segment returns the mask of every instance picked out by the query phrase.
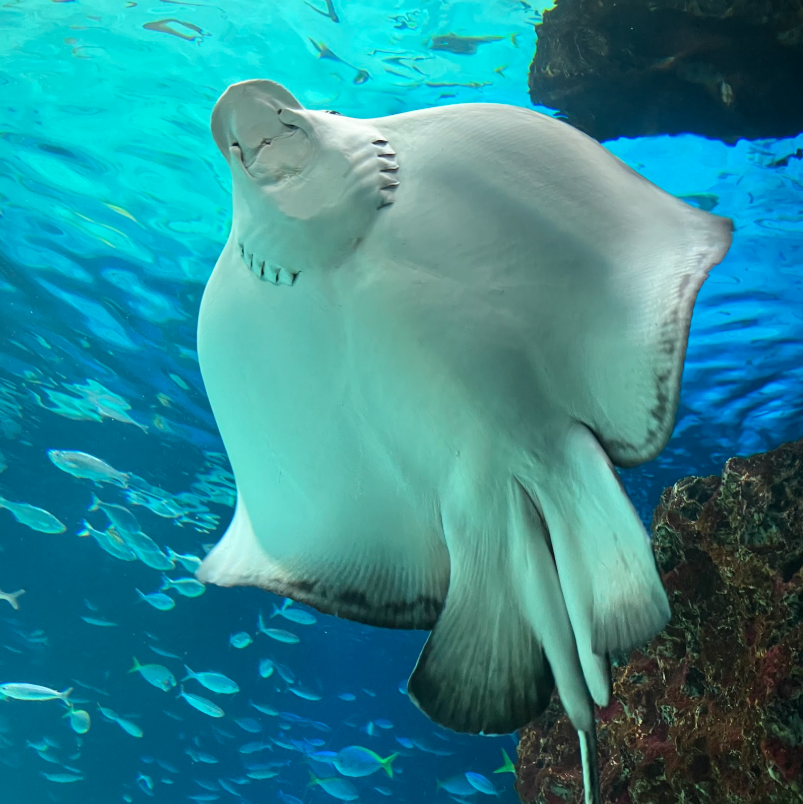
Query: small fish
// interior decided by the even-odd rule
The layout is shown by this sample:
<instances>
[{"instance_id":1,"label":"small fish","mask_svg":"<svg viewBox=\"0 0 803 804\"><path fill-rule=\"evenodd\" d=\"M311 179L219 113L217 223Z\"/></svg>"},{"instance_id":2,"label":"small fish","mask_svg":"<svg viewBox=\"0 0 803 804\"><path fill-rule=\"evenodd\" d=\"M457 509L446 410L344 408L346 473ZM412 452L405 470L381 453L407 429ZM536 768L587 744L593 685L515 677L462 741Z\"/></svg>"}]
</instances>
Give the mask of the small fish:
<instances>
[{"instance_id":1,"label":"small fish","mask_svg":"<svg viewBox=\"0 0 803 804\"><path fill-rule=\"evenodd\" d=\"M356 71L356 75L353 79L353 83L358 85L366 82L371 77L366 69L360 69L344 60L338 56L323 42L317 42L310 37L307 38L317 51L319 59L328 59L345 65Z\"/></svg>"},{"instance_id":2,"label":"small fish","mask_svg":"<svg viewBox=\"0 0 803 804\"><path fill-rule=\"evenodd\" d=\"M320 786L325 792L341 801L355 801L360 797L357 788L349 780L338 777L334 777L321 779L310 773L311 779L308 786Z\"/></svg>"},{"instance_id":3,"label":"small fish","mask_svg":"<svg viewBox=\"0 0 803 804\"><path fill-rule=\"evenodd\" d=\"M212 755L199 751L197 751L191 748L187 748L185 752L191 759L195 763L212 764L216 764L220 761Z\"/></svg>"},{"instance_id":4,"label":"small fish","mask_svg":"<svg viewBox=\"0 0 803 804\"><path fill-rule=\"evenodd\" d=\"M490 795L497 796L499 793L491 782L491 781L481 774L473 772L466 772L465 777L476 790L485 795Z\"/></svg>"},{"instance_id":5,"label":"small fish","mask_svg":"<svg viewBox=\"0 0 803 804\"><path fill-rule=\"evenodd\" d=\"M78 478L91 480L97 483L113 483L123 488L127 487L131 476L118 471L101 459L89 454L77 451L59 450L49 449L46 454L57 468Z\"/></svg>"},{"instance_id":6,"label":"small fish","mask_svg":"<svg viewBox=\"0 0 803 804\"><path fill-rule=\"evenodd\" d=\"M238 649L242 649L248 646L252 643L252 637L246 632L239 632L230 636L229 641L232 646Z\"/></svg>"},{"instance_id":7,"label":"small fish","mask_svg":"<svg viewBox=\"0 0 803 804\"><path fill-rule=\"evenodd\" d=\"M25 593L25 589L21 589L17 591L12 593L5 593L0 590L0 600L5 600L11 605L14 610L19 610L18 598Z\"/></svg>"},{"instance_id":8,"label":"small fish","mask_svg":"<svg viewBox=\"0 0 803 804\"><path fill-rule=\"evenodd\" d=\"M68 783L79 782L83 780L82 776L76 774L66 773L61 773L51 774L41 771L41 775L48 780L57 783Z\"/></svg>"},{"instance_id":9,"label":"small fish","mask_svg":"<svg viewBox=\"0 0 803 804\"><path fill-rule=\"evenodd\" d=\"M58 765L62 765L60 761L52 752L48 753L47 750L36 750L40 758L47 762Z\"/></svg>"},{"instance_id":10,"label":"small fish","mask_svg":"<svg viewBox=\"0 0 803 804\"><path fill-rule=\"evenodd\" d=\"M102 713L103 717L112 722L116 722L118 717L117 713L109 707L105 707L99 704L98 705L98 710Z\"/></svg>"},{"instance_id":11,"label":"small fish","mask_svg":"<svg viewBox=\"0 0 803 804\"><path fill-rule=\"evenodd\" d=\"M249 705L261 712L270 716L278 716L278 710L265 704L257 703L249 700Z\"/></svg>"},{"instance_id":12,"label":"small fish","mask_svg":"<svg viewBox=\"0 0 803 804\"><path fill-rule=\"evenodd\" d=\"M214 672L195 672L185 665L185 669L187 674L181 681L186 681L190 679L194 679L207 689L213 692L224 694L233 694L239 692L239 687L233 680L222 674Z\"/></svg>"},{"instance_id":13,"label":"small fish","mask_svg":"<svg viewBox=\"0 0 803 804\"><path fill-rule=\"evenodd\" d=\"M142 729L136 724L118 716L115 721L120 727L130 735L136 738L142 738L144 733Z\"/></svg>"},{"instance_id":14,"label":"small fish","mask_svg":"<svg viewBox=\"0 0 803 804\"><path fill-rule=\"evenodd\" d=\"M302 723L307 721L307 719L293 712L279 712L278 716L283 720L290 723Z\"/></svg>"},{"instance_id":15,"label":"small fish","mask_svg":"<svg viewBox=\"0 0 803 804\"><path fill-rule=\"evenodd\" d=\"M189 704L200 712L212 717L224 717L225 713L223 709L207 699L193 694L185 692L182 686L177 697L182 698Z\"/></svg>"},{"instance_id":16,"label":"small fish","mask_svg":"<svg viewBox=\"0 0 803 804\"><path fill-rule=\"evenodd\" d=\"M266 628L261 610L258 614L258 621L257 628L258 632L262 633L276 640L289 644L294 644L300 642L300 638L290 632L280 629Z\"/></svg>"},{"instance_id":17,"label":"small fish","mask_svg":"<svg viewBox=\"0 0 803 804\"><path fill-rule=\"evenodd\" d=\"M332 763L338 772L344 776L353 777L362 777L370 775L382 768L389 778L393 778L392 762L400 754L394 753L383 759L370 749L359 746L349 746L337 752Z\"/></svg>"},{"instance_id":18,"label":"small fish","mask_svg":"<svg viewBox=\"0 0 803 804\"><path fill-rule=\"evenodd\" d=\"M91 617L82 615L81 618L86 623L100 627L117 627L117 623L99 618Z\"/></svg>"},{"instance_id":19,"label":"small fish","mask_svg":"<svg viewBox=\"0 0 803 804\"><path fill-rule=\"evenodd\" d=\"M293 670L289 667L279 662L273 662L276 671L287 684L293 684L296 680L296 676Z\"/></svg>"},{"instance_id":20,"label":"small fish","mask_svg":"<svg viewBox=\"0 0 803 804\"><path fill-rule=\"evenodd\" d=\"M342 693L337 696L342 700L350 702L356 700L356 696L351 693Z\"/></svg>"},{"instance_id":21,"label":"small fish","mask_svg":"<svg viewBox=\"0 0 803 804\"><path fill-rule=\"evenodd\" d=\"M412 738L409 741L411 745L420 750L437 756L449 756L454 755L455 751L446 750L434 748L422 739Z\"/></svg>"},{"instance_id":22,"label":"small fish","mask_svg":"<svg viewBox=\"0 0 803 804\"><path fill-rule=\"evenodd\" d=\"M332 0L325 0L327 10L323 11L317 8L309 2L305 0L305 4L318 13L329 18L332 22L337 23L340 21L336 11Z\"/></svg>"},{"instance_id":23,"label":"small fish","mask_svg":"<svg viewBox=\"0 0 803 804\"><path fill-rule=\"evenodd\" d=\"M465 773L461 773L449 778L444 781L436 780L436 789L442 789L454 796L461 798L466 798L472 796L477 792L477 788L470 782Z\"/></svg>"},{"instance_id":24,"label":"small fish","mask_svg":"<svg viewBox=\"0 0 803 804\"><path fill-rule=\"evenodd\" d=\"M199 569L202 562L200 558L191 554L179 554L175 552L169 547L167 547L167 554L173 561L181 564L186 571L195 573Z\"/></svg>"},{"instance_id":25,"label":"small fish","mask_svg":"<svg viewBox=\"0 0 803 804\"><path fill-rule=\"evenodd\" d=\"M471 55L476 54L478 47L482 44L490 43L500 41L506 38L510 38L513 45L517 47L516 38L519 34L513 34L508 37L498 35L492 36L461 36L453 33L449 33L432 37L429 45L429 49L439 51L445 51L461 55Z\"/></svg>"},{"instance_id":26,"label":"small fish","mask_svg":"<svg viewBox=\"0 0 803 804\"><path fill-rule=\"evenodd\" d=\"M83 520L83 529L76 534L80 537L92 536L103 550L116 559L126 561L133 561L137 559L136 555L112 526L105 531L100 531L92 528L86 520Z\"/></svg>"},{"instance_id":27,"label":"small fish","mask_svg":"<svg viewBox=\"0 0 803 804\"><path fill-rule=\"evenodd\" d=\"M299 685L288 687L288 690L293 694L302 699L313 701L320 701L323 697L318 693Z\"/></svg>"},{"instance_id":28,"label":"small fish","mask_svg":"<svg viewBox=\"0 0 803 804\"><path fill-rule=\"evenodd\" d=\"M68 717L71 728L78 734L83 734L87 733L91 725L91 718L87 711L71 707L64 717Z\"/></svg>"},{"instance_id":29,"label":"small fish","mask_svg":"<svg viewBox=\"0 0 803 804\"><path fill-rule=\"evenodd\" d=\"M161 591L165 591L169 589L173 589L183 596L193 598L200 596L205 592L205 585L194 578L184 577L175 579L171 579L163 574L162 579Z\"/></svg>"},{"instance_id":30,"label":"small fish","mask_svg":"<svg viewBox=\"0 0 803 804\"><path fill-rule=\"evenodd\" d=\"M296 635L285 630L279 629L266 628L261 630L261 633L277 641L288 644L296 644L300 642L300 638Z\"/></svg>"},{"instance_id":31,"label":"small fish","mask_svg":"<svg viewBox=\"0 0 803 804\"><path fill-rule=\"evenodd\" d=\"M481 88L485 86L490 86L492 82L443 82L425 81L423 85L433 88L448 88L465 87L475 89ZM457 96L453 93L444 93L438 96L440 98L448 98Z\"/></svg>"},{"instance_id":32,"label":"small fish","mask_svg":"<svg viewBox=\"0 0 803 804\"><path fill-rule=\"evenodd\" d=\"M241 797L241 794L226 780L218 778L218 782L220 785L220 787L234 796Z\"/></svg>"},{"instance_id":33,"label":"small fish","mask_svg":"<svg viewBox=\"0 0 803 804\"><path fill-rule=\"evenodd\" d=\"M136 782L142 791L149 795L153 796L154 784L153 779L149 776L139 772L136 778Z\"/></svg>"},{"instance_id":34,"label":"small fish","mask_svg":"<svg viewBox=\"0 0 803 804\"><path fill-rule=\"evenodd\" d=\"M158 647L151 645L150 648L154 653L163 657L172 659L181 660L182 657L174 653Z\"/></svg>"},{"instance_id":35,"label":"small fish","mask_svg":"<svg viewBox=\"0 0 803 804\"><path fill-rule=\"evenodd\" d=\"M241 753L247 755L261 751L267 748L272 749L271 743L259 742L250 742L241 746L238 750Z\"/></svg>"},{"instance_id":36,"label":"small fish","mask_svg":"<svg viewBox=\"0 0 803 804\"><path fill-rule=\"evenodd\" d=\"M128 547L133 551L137 558L145 564L153 569L160 570L169 570L174 568L174 563L158 546L150 537L140 531L138 534L125 534L124 539Z\"/></svg>"},{"instance_id":37,"label":"small fish","mask_svg":"<svg viewBox=\"0 0 803 804\"><path fill-rule=\"evenodd\" d=\"M168 611L174 608L176 602L170 596L160 592L145 594L138 589L135 589L140 598L156 609L162 611Z\"/></svg>"},{"instance_id":38,"label":"small fish","mask_svg":"<svg viewBox=\"0 0 803 804\"><path fill-rule=\"evenodd\" d=\"M62 533L66 530L66 526L46 510L26 503L12 502L0 497L0 508L4 508L10 512L17 522L39 532L50 534Z\"/></svg>"},{"instance_id":39,"label":"small fish","mask_svg":"<svg viewBox=\"0 0 803 804\"><path fill-rule=\"evenodd\" d=\"M102 510L120 533L136 533L142 530L136 518L128 509L123 506L104 502L98 498L96 494L92 493L90 505L87 510L91 512Z\"/></svg>"},{"instance_id":40,"label":"small fish","mask_svg":"<svg viewBox=\"0 0 803 804\"><path fill-rule=\"evenodd\" d=\"M146 534L142 531L139 523L134 515L124 506L103 502L93 493L88 511L102 510L110 520L116 532L135 556L148 566L158 570L169 570L174 568L175 563L168 555L164 554L156 543Z\"/></svg>"},{"instance_id":41,"label":"small fish","mask_svg":"<svg viewBox=\"0 0 803 804\"><path fill-rule=\"evenodd\" d=\"M139 738L143 738L143 730L137 725L121 717L110 708L98 705L98 708L104 718L111 722L116 723L125 731L132 736Z\"/></svg>"},{"instance_id":42,"label":"small fish","mask_svg":"<svg viewBox=\"0 0 803 804\"><path fill-rule=\"evenodd\" d=\"M278 775L279 771L275 769L267 769L259 769L248 771L245 775L254 780L265 780L274 778Z\"/></svg>"},{"instance_id":43,"label":"small fish","mask_svg":"<svg viewBox=\"0 0 803 804\"><path fill-rule=\"evenodd\" d=\"M259 722L252 718L237 718L234 722L245 731L252 734L256 734L262 732L262 727Z\"/></svg>"},{"instance_id":44,"label":"small fish","mask_svg":"<svg viewBox=\"0 0 803 804\"><path fill-rule=\"evenodd\" d=\"M176 680L172 673L164 666L156 664L151 664L141 665L135 657L133 658L134 666L127 672L132 673L139 672L142 677L152 685L164 691L168 691L176 686Z\"/></svg>"},{"instance_id":45,"label":"small fish","mask_svg":"<svg viewBox=\"0 0 803 804\"><path fill-rule=\"evenodd\" d=\"M61 700L69 704L69 696L73 692L73 688L68 688L61 692L39 685L24 683L5 683L0 685L0 699L6 698L25 701L38 701Z\"/></svg>"},{"instance_id":46,"label":"small fish","mask_svg":"<svg viewBox=\"0 0 803 804\"><path fill-rule=\"evenodd\" d=\"M158 516L170 519L177 519L183 516L184 512L182 508L173 499L155 496L148 492L138 489L129 488L125 496L129 503L146 507ZM158 492L166 493L159 489ZM154 490L158 487L150 487Z\"/></svg>"},{"instance_id":47,"label":"small fish","mask_svg":"<svg viewBox=\"0 0 803 804\"><path fill-rule=\"evenodd\" d=\"M30 632L26 632L20 628L15 628L13 629L20 638L24 640L29 647L48 646L48 638L40 628ZM8 645L6 645L6 649L10 649Z\"/></svg>"},{"instance_id":48,"label":"small fish","mask_svg":"<svg viewBox=\"0 0 803 804\"><path fill-rule=\"evenodd\" d=\"M512 762L506 751L501 748L503 756L503 765L499 768L493 771L494 774L508 772L515 774L516 772L515 766Z\"/></svg>"},{"instance_id":49,"label":"small fish","mask_svg":"<svg viewBox=\"0 0 803 804\"><path fill-rule=\"evenodd\" d=\"M269 678L273 673L275 669L275 666L272 660L266 658L259 661L259 675L264 679Z\"/></svg>"},{"instance_id":50,"label":"small fish","mask_svg":"<svg viewBox=\"0 0 803 804\"><path fill-rule=\"evenodd\" d=\"M295 623L305 625L311 625L316 624L317 620L312 614L302 609L296 608L292 606L293 601L286 598L281 608L275 605L273 607L273 611L270 617L281 616Z\"/></svg>"}]
</instances>

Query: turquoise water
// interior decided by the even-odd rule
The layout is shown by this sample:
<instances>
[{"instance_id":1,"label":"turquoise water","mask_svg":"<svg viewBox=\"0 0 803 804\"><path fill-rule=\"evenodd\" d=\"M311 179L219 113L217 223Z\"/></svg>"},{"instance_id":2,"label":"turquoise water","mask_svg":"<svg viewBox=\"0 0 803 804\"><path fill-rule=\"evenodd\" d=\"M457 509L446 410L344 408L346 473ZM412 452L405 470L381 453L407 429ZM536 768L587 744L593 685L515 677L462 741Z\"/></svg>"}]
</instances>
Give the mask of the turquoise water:
<instances>
[{"instance_id":1,"label":"turquoise water","mask_svg":"<svg viewBox=\"0 0 803 804\"><path fill-rule=\"evenodd\" d=\"M334 3L335 23L323 0L255 3L22 2L0 7L0 496L47 510L65 526L61 533L42 533L0 510L0 590L26 589L17 611L0 599L0 682L28 682L64 690L93 718L87 734L75 734L59 701L0 703L0 802L84 802L218 800L327 802L330 795L308 777L333 774L310 754L362 744L384 757L398 751L392 780L383 772L353 780L361 802L450 800L435 784L471 771L489 777L503 802L517 802L510 774L492 774L515 748L514 738L471 738L436 728L407 700L403 686L426 635L378 630L315 613L314 625L270 615L281 600L253 589L208 589L197 599L170 592L176 607L160 612L137 595L158 591L161 573L143 562L116 560L82 532L85 520L99 530L109 524L102 511L89 511L93 492L105 503L125 505L161 548L198 556L219 538L230 518L234 486L198 372L194 330L201 294L230 227L230 177L207 128L212 106L229 83L262 76L284 84L307 106L372 117L445 103L489 101L529 106L526 75L540 9L521 3ZM803 159L787 157L803 146L803 139L724 144L689 135L605 143L615 154L667 191L735 220L734 247L703 287L694 314L677 429L666 451L653 463L624 474L628 491L647 522L662 488L682 475L716 473L728 456L766 450L803 433L803 281ZM185 690L214 700L226 715L215 719L129 672L133 658L166 666L180 680L185 666L223 673L240 685L236 695L212 693L190 679ZM89 452L129 476L127 487L81 479L59 470L47 455L50 449ZM432 37L452 33L494 38L470 56L430 48ZM260 609L268 626L293 633L299 642L279 642L256 630ZM97 709L112 710L143 736L134 736ZM236 649L229 637L243 630L254 642ZM274 778L253 779L257 763Z\"/></svg>"}]
</instances>

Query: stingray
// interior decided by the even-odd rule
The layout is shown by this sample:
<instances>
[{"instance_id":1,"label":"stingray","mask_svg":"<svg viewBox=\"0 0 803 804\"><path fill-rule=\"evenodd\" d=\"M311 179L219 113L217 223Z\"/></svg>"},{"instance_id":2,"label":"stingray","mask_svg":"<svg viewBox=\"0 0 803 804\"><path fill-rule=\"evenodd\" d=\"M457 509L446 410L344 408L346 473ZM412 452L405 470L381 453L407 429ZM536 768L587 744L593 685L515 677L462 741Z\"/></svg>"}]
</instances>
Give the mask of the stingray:
<instances>
[{"instance_id":1,"label":"stingray","mask_svg":"<svg viewBox=\"0 0 803 804\"><path fill-rule=\"evenodd\" d=\"M702 282L730 247L732 223L669 196L569 124L524 108L485 103L450 105L366 120L306 108L283 87L265 79L230 85L214 107L210 128L233 177L231 232L204 291L197 327L202 378L237 482L234 518L197 573L201 580L224 586L253 585L340 617L382 627L431 630L408 684L410 699L434 721L458 732L501 734L522 728L545 708L555 687L580 740L586 802L599 799L594 710L611 700L610 655L646 643L671 616L647 533L615 470L649 461L665 447L673 428L693 306Z\"/></svg>"}]
</instances>

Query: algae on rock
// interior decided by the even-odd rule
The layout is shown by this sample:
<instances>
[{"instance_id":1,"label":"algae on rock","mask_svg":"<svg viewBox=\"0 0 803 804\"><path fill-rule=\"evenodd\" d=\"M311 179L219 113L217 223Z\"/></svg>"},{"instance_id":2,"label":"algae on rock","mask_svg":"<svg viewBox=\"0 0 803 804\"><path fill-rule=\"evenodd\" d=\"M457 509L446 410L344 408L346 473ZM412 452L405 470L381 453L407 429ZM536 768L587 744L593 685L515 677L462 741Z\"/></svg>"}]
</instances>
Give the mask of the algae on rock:
<instances>
[{"instance_id":1,"label":"algae on rock","mask_svg":"<svg viewBox=\"0 0 803 804\"><path fill-rule=\"evenodd\" d=\"M613 669L613 693L610 705L597 713L603 801L618 804L798 804L803 801L803 483L803 444L800 440L764 454L728 460L721 477L687 477L664 491L652 520L653 546L673 613L667 628L642 650L636 650ZM555 695L549 707L532 726L521 732L516 788L524 804L552 804L583 801L576 736Z\"/></svg>"}]
</instances>

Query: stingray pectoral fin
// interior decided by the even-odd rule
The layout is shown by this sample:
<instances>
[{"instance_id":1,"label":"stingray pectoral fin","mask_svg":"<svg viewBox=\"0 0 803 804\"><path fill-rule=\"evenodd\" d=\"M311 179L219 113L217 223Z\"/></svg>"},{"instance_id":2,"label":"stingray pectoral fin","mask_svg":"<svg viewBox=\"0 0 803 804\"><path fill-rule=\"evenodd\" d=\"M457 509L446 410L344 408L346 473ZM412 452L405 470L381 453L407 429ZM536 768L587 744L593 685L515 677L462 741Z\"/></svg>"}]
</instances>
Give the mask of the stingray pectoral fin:
<instances>
[{"instance_id":1,"label":"stingray pectoral fin","mask_svg":"<svg viewBox=\"0 0 803 804\"><path fill-rule=\"evenodd\" d=\"M574 632L586 681L596 703L601 706L607 705L610 694L607 654L629 650L648 641L665 626L670 616L668 601L659 576L648 535L607 455L593 433L584 425L576 423L570 427L563 445L563 456L539 487L539 498L551 537L558 574Z\"/></svg>"},{"instance_id":2,"label":"stingray pectoral fin","mask_svg":"<svg viewBox=\"0 0 803 804\"><path fill-rule=\"evenodd\" d=\"M270 559L258 543L244 502L239 492L236 501L235 512L231 522L224 535L208 554L195 574L199 581L225 587L238 586L261 586L263 581L281 575L281 568Z\"/></svg>"},{"instance_id":3,"label":"stingray pectoral fin","mask_svg":"<svg viewBox=\"0 0 803 804\"><path fill-rule=\"evenodd\" d=\"M311 606L322 612L371 625L389 628L431 629L442 608L448 582L449 558L445 548L434 539L413 544L409 539L405 550L394 552L379 530L372 551L369 544L343 539L295 539L302 546L280 562L271 556L255 533L242 495L238 494L234 518L222 539L208 554L195 576L200 580L222 586L254 586Z\"/></svg>"},{"instance_id":4,"label":"stingray pectoral fin","mask_svg":"<svg viewBox=\"0 0 803 804\"><path fill-rule=\"evenodd\" d=\"M444 609L424 648L407 686L411 698L422 711L439 724L460 732L492 734L510 733L530 723L548 704L556 678L564 705L578 728L589 728L593 722L590 701L576 654L574 640L542 524L533 511L520 486L512 480L503 505L495 506L492 501L450 514L446 507L442 515L451 557L451 579Z\"/></svg>"},{"instance_id":5,"label":"stingray pectoral fin","mask_svg":"<svg viewBox=\"0 0 803 804\"><path fill-rule=\"evenodd\" d=\"M674 426L693 307L699 291L711 268L722 261L732 242L732 221L688 206L654 189L643 198L633 198L631 206L641 204L642 219L636 219L631 209L624 208L623 217L641 230L615 259L616 267L611 270L608 301L595 309L599 316L591 314L582 351L585 389L584 402L574 401L573 415L589 424L597 435L611 459L619 466L633 466L653 459L667 444Z\"/></svg>"},{"instance_id":6,"label":"stingray pectoral fin","mask_svg":"<svg viewBox=\"0 0 803 804\"><path fill-rule=\"evenodd\" d=\"M505 594L477 565L475 577L458 580L454 574L444 609L420 656L408 683L408 693L412 701L430 718L441 725L459 732L494 734L510 733L532 721L547 705L554 685L552 675L541 646L512 598Z\"/></svg>"}]
</instances>

